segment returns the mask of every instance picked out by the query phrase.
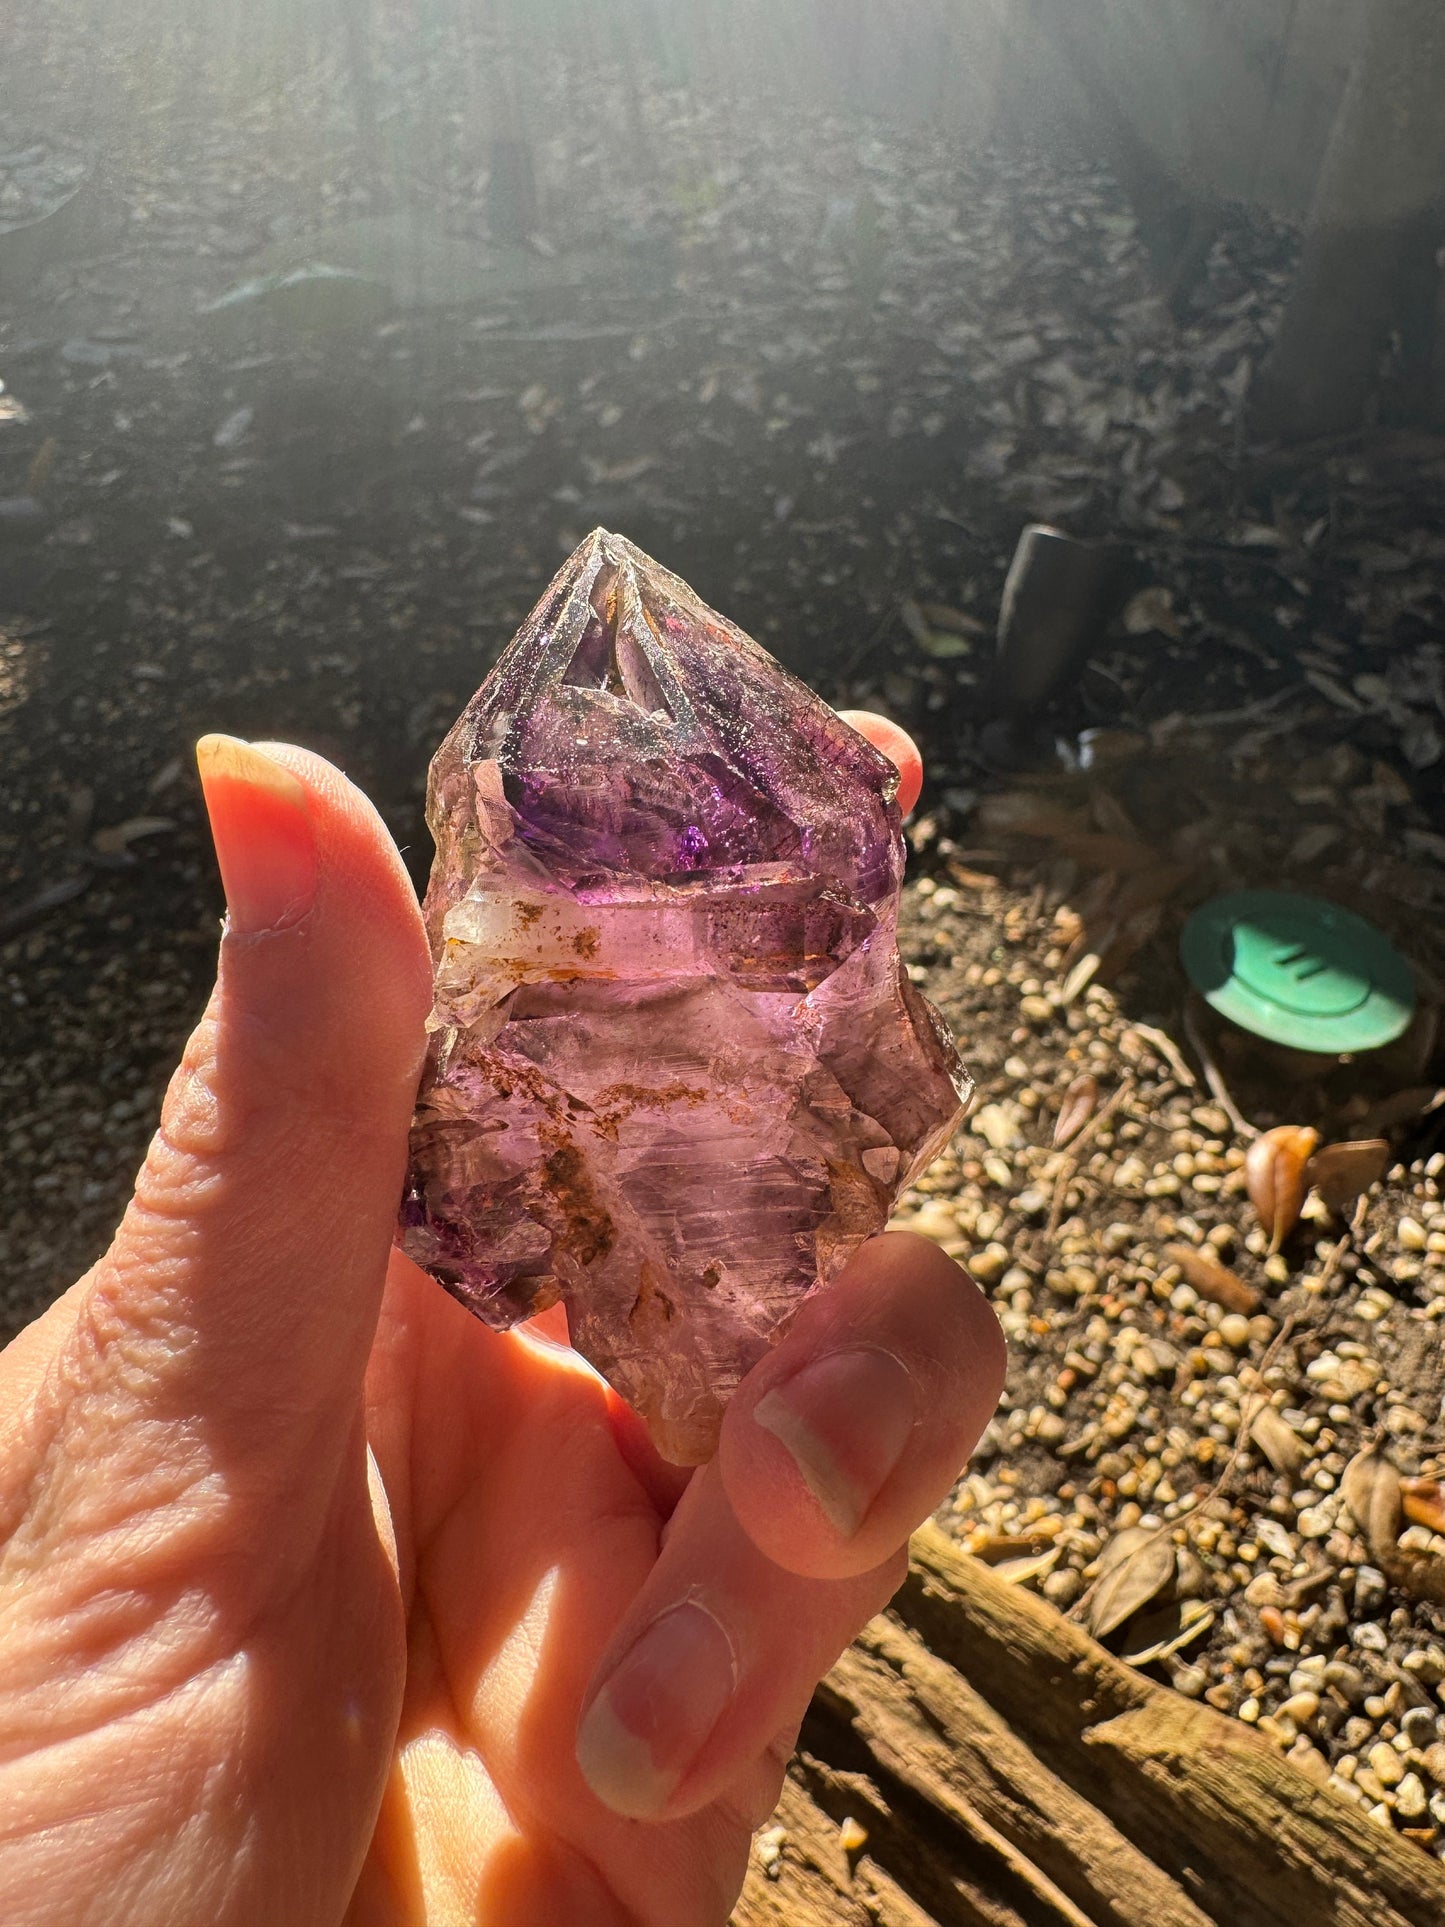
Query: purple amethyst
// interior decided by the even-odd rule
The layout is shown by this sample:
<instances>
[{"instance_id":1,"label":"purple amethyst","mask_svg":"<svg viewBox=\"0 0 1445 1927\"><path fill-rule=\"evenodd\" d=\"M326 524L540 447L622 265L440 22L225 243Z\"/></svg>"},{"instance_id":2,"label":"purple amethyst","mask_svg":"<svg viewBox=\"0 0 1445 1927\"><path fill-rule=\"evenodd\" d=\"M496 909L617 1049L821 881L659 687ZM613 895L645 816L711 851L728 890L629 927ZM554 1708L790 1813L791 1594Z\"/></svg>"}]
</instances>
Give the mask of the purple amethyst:
<instances>
[{"instance_id":1,"label":"purple amethyst","mask_svg":"<svg viewBox=\"0 0 1445 1927\"><path fill-rule=\"evenodd\" d=\"M895 945L903 850L893 765L758 646L622 537L597 530L572 555L435 755L427 815L438 848L424 910L437 970L431 1042L414 1124L401 1238L406 1251L488 1324L502 1329L562 1299L574 1345L644 1417L662 1454L685 1465L710 1457L725 1404L742 1376L783 1332L806 1294L834 1275L951 1134L970 1086L940 1019L907 982Z\"/></svg>"}]
</instances>

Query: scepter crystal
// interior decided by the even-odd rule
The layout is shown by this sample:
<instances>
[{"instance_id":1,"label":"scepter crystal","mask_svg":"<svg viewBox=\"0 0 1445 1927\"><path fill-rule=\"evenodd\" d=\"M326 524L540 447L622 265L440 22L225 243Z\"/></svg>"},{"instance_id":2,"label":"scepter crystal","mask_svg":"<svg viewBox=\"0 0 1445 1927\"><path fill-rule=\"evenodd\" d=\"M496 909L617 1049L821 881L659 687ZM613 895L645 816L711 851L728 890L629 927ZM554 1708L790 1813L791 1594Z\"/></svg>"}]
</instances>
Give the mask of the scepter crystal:
<instances>
[{"instance_id":1,"label":"scepter crystal","mask_svg":"<svg viewBox=\"0 0 1445 1927\"><path fill-rule=\"evenodd\" d=\"M766 652L625 539L598 529L571 556L441 746L431 766L427 816L437 847L424 911L437 972L429 1049L413 1130L401 1235L405 1250L491 1327L504 1328L562 1300L573 1344L644 1418L662 1455L682 1465L708 1459L731 1391L786 1328L804 1297L834 1275L951 1135L970 1087L944 1026L902 970L895 936L904 855L893 765Z\"/></svg>"}]
</instances>

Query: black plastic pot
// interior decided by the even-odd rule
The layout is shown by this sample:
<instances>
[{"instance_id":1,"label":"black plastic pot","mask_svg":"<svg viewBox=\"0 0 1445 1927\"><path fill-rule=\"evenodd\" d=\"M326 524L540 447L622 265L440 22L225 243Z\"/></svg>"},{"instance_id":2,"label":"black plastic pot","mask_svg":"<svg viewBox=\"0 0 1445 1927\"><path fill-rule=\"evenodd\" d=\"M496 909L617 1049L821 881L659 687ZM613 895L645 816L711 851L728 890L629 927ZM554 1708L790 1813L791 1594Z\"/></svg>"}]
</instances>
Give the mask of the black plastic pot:
<instances>
[{"instance_id":1,"label":"black plastic pot","mask_svg":"<svg viewBox=\"0 0 1445 1927\"><path fill-rule=\"evenodd\" d=\"M1080 540L1050 526L1034 524L1022 531L1004 586L997 630L998 651L993 680L994 703L1008 717L1018 719L1037 712L1075 677L1100 640L1125 591L1131 560L1130 551L1117 545Z\"/></svg>"}]
</instances>

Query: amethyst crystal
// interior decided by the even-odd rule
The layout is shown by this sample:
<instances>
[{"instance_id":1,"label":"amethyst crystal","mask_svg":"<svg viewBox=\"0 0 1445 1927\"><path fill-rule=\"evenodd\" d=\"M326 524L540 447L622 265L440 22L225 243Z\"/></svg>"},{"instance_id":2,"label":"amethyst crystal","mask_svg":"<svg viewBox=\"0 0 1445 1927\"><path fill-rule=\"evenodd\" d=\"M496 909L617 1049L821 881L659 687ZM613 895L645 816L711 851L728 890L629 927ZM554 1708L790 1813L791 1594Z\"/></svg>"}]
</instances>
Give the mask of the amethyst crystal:
<instances>
[{"instance_id":1,"label":"amethyst crystal","mask_svg":"<svg viewBox=\"0 0 1445 1927\"><path fill-rule=\"evenodd\" d=\"M709 1457L730 1392L790 1322L801 1300L886 1222L894 1197L933 1157L957 1123L969 1081L937 1016L908 983L895 946L903 851L893 765L765 652L625 539L598 530L571 556L436 754L427 815L438 848L424 910L437 969L430 1049L413 1130L403 1247L485 1322L502 1329L562 1299L574 1344L646 1420L662 1454L684 1465Z\"/></svg>"}]
</instances>

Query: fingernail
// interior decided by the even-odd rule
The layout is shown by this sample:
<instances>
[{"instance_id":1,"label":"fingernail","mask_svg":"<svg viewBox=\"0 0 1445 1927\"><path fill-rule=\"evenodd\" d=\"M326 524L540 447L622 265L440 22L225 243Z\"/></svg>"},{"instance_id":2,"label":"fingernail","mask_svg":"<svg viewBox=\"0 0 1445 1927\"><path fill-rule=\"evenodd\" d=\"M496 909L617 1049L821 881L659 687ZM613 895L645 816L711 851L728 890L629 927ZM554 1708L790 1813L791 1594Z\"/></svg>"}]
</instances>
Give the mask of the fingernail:
<instances>
[{"instance_id":1,"label":"fingernail","mask_svg":"<svg viewBox=\"0 0 1445 1927\"><path fill-rule=\"evenodd\" d=\"M291 927L309 911L316 891L318 864L307 789L292 773L248 742L214 733L197 742L196 757L227 901L228 928L239 936Z\"/></svg>"},{"instance_id":2,"label":"fingernail","mask_svg":"<svg viewBox=\"0 0 1445 1927\"><path fill-rule=\"evenodd\" d=\"M587 1785L606 1806L625 1817L647 1818L658 1812L690 1767L735 1691L737 1667L730 1640L715 1615L693 1600L668 1610L651 1623L611 1673L581 1721L575 1752Z\"/></svg>"},{"instance_id":3,"label":"fingernail","mask_svg":"<svg viewBox=\"0 0 1445 1927\"><path fill-rule=\"evenodd\" d=\"M906 1449L917 1415L913 1379L901 1361L881 1348L861 1348L837 1352L813 1361L762 1398L752 1412L754 1421L782 1442L826 1516L844 1538L852 1539Z\"/></svg>"}]
</instances>

